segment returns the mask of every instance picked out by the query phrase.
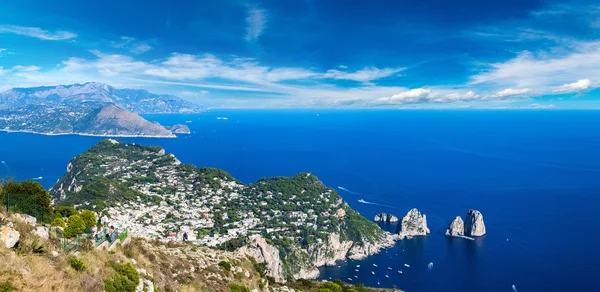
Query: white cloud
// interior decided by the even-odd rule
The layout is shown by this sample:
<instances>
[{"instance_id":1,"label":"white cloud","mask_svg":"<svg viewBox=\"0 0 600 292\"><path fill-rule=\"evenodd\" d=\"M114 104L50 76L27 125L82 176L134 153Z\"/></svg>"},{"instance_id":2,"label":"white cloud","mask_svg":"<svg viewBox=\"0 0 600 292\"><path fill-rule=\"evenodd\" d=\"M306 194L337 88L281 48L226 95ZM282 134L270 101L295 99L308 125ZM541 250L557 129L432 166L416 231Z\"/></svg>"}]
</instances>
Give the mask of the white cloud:
<instances>
[{"instance_id":1,"label":"white cloud","mask_svg":"<svg viewBox=\"0 0 600 292\"><path fill-rule=\"evenodd\" d=\"M507 88L492 95L491 97L498 98L503 98L515 96L520 96L530 94L532 93L532 90L528 88L518 89Z\"/></svg>"},{"instance_id":2,"label":"white cloud","mask_svg":"<svg viewBox=\"0 0 600 292\"><path fill-rule=\"evenodd\" d=\"M366 82L383 78L388 77L405 69L406 68L388 68L380 69L373 67L365 67L364 69L353 72L341 71L336 69L332 69L323 74L323 78L339 79L344 80L351 80L355 81Z\"/></svg>"},{"instance_id":3,"label":"white cloud","mask_svg":"<svg viewBox=\"0 0 600 292\"><path fill-rule=\"evenodd\" d=\"M558 93L562 93L579 92L587 90L591 88L592 84L592 82L588 79L583 79L576 82L559 86L554 88L553 92Z\"/></svg>"},{"instance_id":4,"label":"white cloud","mask_svg":"<svg viewBox=\"0 0 600 292\"><path fill-rule=\"evenodd\" d=\"M5 48L0 48L0 57L2 57L8 54L7 51L7 49Z\"/></svg>"},{"instance_id":5,"label":"white cloud","mask_svg":"<svg viewBox=\"0 0 600 292\"><path fill-rule=\"evenodd\" d=\"M489 64L489 69L472 77L471 80L471 85L496 85L500 87L507 87L530 88L543 92L551 92L554 88L563 84L567 81L576 80L583 80L590 76L596 76L600 75L600 42L577 42L571 50L563 51L556 49L557 53L550 54L543 52L536 54L526 51L521 53L516 57L504 62Z\"/></svg>"},{"instance_id":6,"label":"white cloud","mask_svg":"<svg viewBox=\"0 0 600 292\"><path fill-rule=\"evenodd\" d=\"M0 28L0 33L10 33L14 34L27 36L36 38L44 40L66 40L76 38L77 34L71 32L65 31L58 31L52 32L36 27L28 27L12 25L2 25Z\"/></svg>"},{"instance_id":7,"label":"white cloud","mask_svg":"<svg viewBox=\"0 0 600 292\"><path fill-rule=\"evenodd\" d=\"M267 14L265 10L256 7L248 9L248 14L246 18L246 31L245 40L250 42L258 39L263 32L266 27L267 21Z\"/></svg>"},{"instance_id":8,"label":"white cloud","mask_svg":"<svg viewBox=\"0 0 600 292\"><path fill-rule=\"evenodd\" d=\"M114 48L125 49L126 49L135 54L142 54L154 48L151 45L146 42L137 42L135 38L131 37L122 36L118 41L110 41L110 46Z\"/></svg>"},{"instance_id":9,"label":"white cloud","mask_svg":"<svg viewBox=\"0 0 600 292\"><path fill-rule=\"evenodd\" d=\"M454 92L442 89L438 90L435 90L423 88L415 88L417 89L406 90L395 94L390 97L377 98L374 102L374 104L381 105L393 105L417 103L429 102L440 103L446 103L460 101L466 101L478 99L481 97L472 91L464 93Z\"/></svg>"}]
</instances>

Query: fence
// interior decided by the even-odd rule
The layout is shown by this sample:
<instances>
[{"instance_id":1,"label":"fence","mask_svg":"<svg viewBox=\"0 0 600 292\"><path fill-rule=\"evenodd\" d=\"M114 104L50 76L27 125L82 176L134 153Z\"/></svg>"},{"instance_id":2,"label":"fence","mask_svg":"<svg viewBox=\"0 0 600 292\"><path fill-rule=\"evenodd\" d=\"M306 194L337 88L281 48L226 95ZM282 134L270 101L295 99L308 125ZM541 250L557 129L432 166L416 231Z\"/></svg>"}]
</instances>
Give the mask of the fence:
<instances>
[{"instance_id":1,"label":"fence","mask_svg":"<svg viewBox=\"0 0 600 292\"><path fill-rule=\"evenodd\" d=\"M44 212L42 204L38 203L35 195L27 194L19 194L5 193L0 196L2 207L8 212L23 213L34 217L40 222L44 222L48 223L49 218L44 218Z\"/></svg>"},{"instance_id":2,"label":"fence","mask_svg":"<svg viewBox=\"0 0 600 292\"><path fill-rule=\"evenodd\" d=\"M82 245L82 240L88 239L92 241L94 247L98 247L104 243L104 242L108 242L109 247L118 239L122 242L129 236L128 231L128 228L123 229L114 229L114 235L107 236L107 229L104 229L93 236L91 229L86 229L85 233L77 236L73 238L63 238L61 239L63 250L66 252L78 251Z\"/></svg>"}]
</instances>

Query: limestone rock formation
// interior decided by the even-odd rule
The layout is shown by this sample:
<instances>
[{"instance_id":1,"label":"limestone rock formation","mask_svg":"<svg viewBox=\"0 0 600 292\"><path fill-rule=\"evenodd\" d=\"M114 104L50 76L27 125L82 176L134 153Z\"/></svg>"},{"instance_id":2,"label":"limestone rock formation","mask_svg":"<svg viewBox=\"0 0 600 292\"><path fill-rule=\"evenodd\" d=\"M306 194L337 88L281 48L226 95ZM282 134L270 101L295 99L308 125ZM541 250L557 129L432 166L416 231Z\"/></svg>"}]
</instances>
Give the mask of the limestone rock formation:
<instances>
[{"instance_id":1,"label":"limestone rock formation","mask_svg":"<svg viewBox=\"0 0 600 292\"><path fill-rule=\"evenodd\" d=\"M464 236L464 223L461 217L457 216L450 224L446 232L446 236L454 236L452 237Z\"/></svg>"},{"instance_id":2,"label":"limestone rock formation","mask_svg":"<svg viewBox=\"0 0 600 292\"><path fill-rule=\"evenodd\" d=\"M48 228L47 228L43 226L38 226L33 232L34 235L46 240L49 239L49 233Z\"/></svg>"},{"instance_id":3,"label":"limestone rock formation","mask_svg":"<svg viewBox=\"0 0 600 292\"><path fill-rule=\"evenodd\" d=\"M4 244L6 248L13 248L18 242L20 238L20 233L11 227L6 226L2 226L1 228L0 226L0 243Z\"/></svg>"},{"instance_id":4,"label":"limestone rock formation","mask_svg":"<svg viewBox=\"0 0 600 292\"><path fill-rule=\"evenodd\" d=\"M412 208L402 220L397 228L397 232L401 238L410 238L414 236L424 236L430 233L430 231L427 226L426 215L420 213L418 209Z\"/></svg>"},{"instance_id":5,"label":"limestone rock formation","mask_svg":"<svg viewBox=\"0 0 600 292\"><path fill-rule=\"evenodd\" d=\"M398 217L394 216L396 215L385 213L380 213L375 216L374 221L377 222L394 223L398 222Z\"/></svg>"},{"instance_id":6,"label":"limestone rock formation","mask_svg":"<svg viewBox=\"0 0 600 292\"><path fill-rule=\"evenodd\" d=\"M14 213L13 217L18 220L26 223L32 226L35 226L37 222L37 220L35 217L25 214L17 214L19 213L15 214Z\"/></svg>"},{"instance_id":7,"label":"limestone rock formation","mask_svg":"<svg viewBox=\"0 0 600 292\"><path fill-rule=\"evenodd\" d=\"M470 236L482 236L486 234L486 229L483 218L482 214L478 210L470 209L467 214L465 220L464 227L465 235Z\"/></svg>"},{"instance_id":8,"label":"limestone rock formation","mask_svg":"<svg viewBox=\"0 0 600 292\"><path fill-rule=\"evenodd\" d=\"M248 254L254 257L258 263L266 263L266 267L267 275L274 278L276 282L283 283L285 282L283 267L282 261L281 261L278 248L268 244L263 237L259 235L255 235L250 237L247 245L237 250L242 254Z\"/></svg>"}]
</instances>

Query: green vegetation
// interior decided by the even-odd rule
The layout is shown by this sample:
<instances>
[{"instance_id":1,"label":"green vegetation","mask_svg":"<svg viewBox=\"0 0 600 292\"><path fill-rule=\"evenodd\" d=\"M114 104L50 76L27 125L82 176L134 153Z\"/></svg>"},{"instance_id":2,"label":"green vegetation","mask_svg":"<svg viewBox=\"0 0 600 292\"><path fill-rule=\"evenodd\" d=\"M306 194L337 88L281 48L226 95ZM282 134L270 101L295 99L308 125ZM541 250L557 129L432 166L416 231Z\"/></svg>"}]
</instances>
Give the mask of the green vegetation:
<instances>
[{"instance_id":1,"label":"green vegetation","mask_svg":"<svg viewBox=\"0 0 600 292\"><path fill-rule=\"evenodd\" d=\"M85 231L86 227L84 220L82 219L80 215L71 215L68 220L67 222L67 226L65 230L65 236L69 237L73 237L81 234Z\"/></svg>"},{"instance_id":2,"label":"green vegetation","mask_svg":"<svg viewBox=\"0 0 600 292\"><path fill-rule=\"evenodd\" d=\"M72 268L77 271L81 272L86 270L87 268L83 262L77 258L73 256L72 255L69 259L69 263Z\"/></svg>"},{"instance_id":3,"label":"green vegetation","mask_svg":"<svg viewBox=\"0 0 600 292\"><path fill-rule=\"evenodd\" d=\"M18 291L10 282L0 282L0 292L9 292Z\"/></svg>"},{"instance_id":4,"label":"green vegetation","mask_svg":"<svg viewBox=\"0 0 600 292\"><path fill-rule=\"evenodd\" d=\"M250 292L250 289L247 287L243 285L235 283L231 283L229 286L229 291L232 292Z\"/></svg>"},{"instance_id":5,"label":"green vegetation","mask_svg":"<svg viewBox=\"0 0 600 292\"><path fill-rule=\"evenodd\" d=\"M218 265L221 267L228 273L231 271L231 264L229 262L225 261L220 261Z\"/></svg>"},{"instance_id":6,"label":"green vegetation","mask_svg":"<svg viewBox=\"0 0 600 292\"><path fill-rule=\"evenodd\" d=\"M58 204L63 206L86 203L85 207L98 211L103 210L107 207L113 206L117 203L122 203L137 200L138 196L141 200L155 203L159 203L161 201L160 197L146 195L138 191L133 190L124 184L111 180L99 180L92 183L85 185L79 192L72 194L64 200L58 202Z\"/></svg>"},{"instance_id":7,"label":"green vegetation","mask_svg":"<svg viewBox=\"0 0 600 292\"><path fill-rule=\"evenodd\" d=\"M80 214L80 215L84 222L86 226L87 227L91 227L95 225L96 225L97 219L95 214L91 211L87 210L83 210Z\"/></svg>"},{"instance_id":8,"label":"green vegetation","mask_svg":"<svg viewBox=\"0 0 600 292\"><path fill-rule=\"evenodd\" d=\"M140 278L138 273L131 263L121 264L112 261L108 263L115 272L112 278L105 279L105 290L108 292L134 292L137 286L140 282Z\"/></svg>"},{"instance_id":9,"label":"green vegetation","mask_svg":"<svg viewBox=\"0 0 600 292\"><path fill-rule=\"evenodd\" d=\"M62 218L56 218L52 221L51 226L56 226L64 228L66 228L66 224Z\"/></svg>"},{"instance_id":10,"label":"green vegetation","mask_svg":"<svg viewBox=\"0 0 600 292\"><path fill-rule=\"evenodd\" d=\"M18 182L13 180L8 180L0 189L0 202L3 207L8 207L9 211L27 214L35 217L39 220L50 221L53 216L53 211L51 205L51 196L43 187L39 182L29 181Z\"/></svg>"},{"instance_id":11,"label":"green vegetation","mask_svg":"<svg viewBox=\"0 0 600 292\"><path fill-rule=\"evenodd\" d=\"M74 207L70 206L57 206L54 208L54 212L56 216L57 215L61 217L69 217L72 215L78 214L78 212Z\"/></svg>"}]
</instances>

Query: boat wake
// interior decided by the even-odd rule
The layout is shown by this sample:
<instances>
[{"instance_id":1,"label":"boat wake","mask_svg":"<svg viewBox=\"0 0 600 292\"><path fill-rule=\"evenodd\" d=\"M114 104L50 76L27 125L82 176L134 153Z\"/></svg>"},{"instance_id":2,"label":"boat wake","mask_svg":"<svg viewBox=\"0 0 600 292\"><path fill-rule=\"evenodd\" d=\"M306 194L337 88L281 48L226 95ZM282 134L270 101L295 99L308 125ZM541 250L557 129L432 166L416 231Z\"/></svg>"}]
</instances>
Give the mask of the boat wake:
<instances>
[{"instance_id":1,"label":"boat wake","mask_svg":"<svg viewBox=\"0 0 600 292\"><path fill-rule=\"evenodd\" d=\"M42 180L43 178L41 175L40 177L34 178L31 179L33 180Z\"/></svg>"},{"instance_id":2,"label":"boat wake","mask_svg":"<svg viewBox=\"0 0 600 292\"><path fill-rule=\"evenodd\" d=\"M339 189L343 191L357 195L362 195L362 194L348 189L341 186L338 186L338 190Z\"/></svg>"}]
</instances>

